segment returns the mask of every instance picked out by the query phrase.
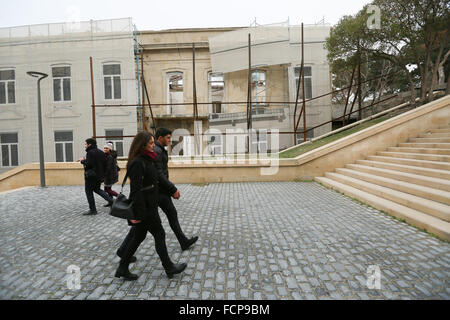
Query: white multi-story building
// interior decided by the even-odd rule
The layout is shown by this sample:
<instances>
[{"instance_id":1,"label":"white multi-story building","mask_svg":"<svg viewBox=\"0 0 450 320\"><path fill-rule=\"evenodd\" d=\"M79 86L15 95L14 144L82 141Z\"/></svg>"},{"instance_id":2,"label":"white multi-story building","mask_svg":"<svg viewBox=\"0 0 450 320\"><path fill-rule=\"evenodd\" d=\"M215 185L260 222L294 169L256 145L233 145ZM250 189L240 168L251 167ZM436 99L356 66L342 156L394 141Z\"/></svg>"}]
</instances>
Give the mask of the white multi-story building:
<instances>
[{"instance_id":1,"label":"white multi-story building","mask_svg":"<svg viewBox=\"0 0 450 320\"><path fill-rule=\"evenodd\" d=\"M48 77L41 81L41 94L45 162L68 162L75 161L85 155L84 144L85 139L93 136L92 101L90 58L92 56L95 104L110 105L137 104L138 100L133 26L130 18L123 19L23 26L0 29L0 170L4 171L12 167L39 160L37 98L37 79L27 75L27 71L36 71L48 74ZM112 140L120 156L127 154L132 138L117 138L137 134L137 120L136 107L96 107L96 137L108 136L115 137L109 139L97 138L100 149L106 140Z\"/></svg>"}]
</instances>

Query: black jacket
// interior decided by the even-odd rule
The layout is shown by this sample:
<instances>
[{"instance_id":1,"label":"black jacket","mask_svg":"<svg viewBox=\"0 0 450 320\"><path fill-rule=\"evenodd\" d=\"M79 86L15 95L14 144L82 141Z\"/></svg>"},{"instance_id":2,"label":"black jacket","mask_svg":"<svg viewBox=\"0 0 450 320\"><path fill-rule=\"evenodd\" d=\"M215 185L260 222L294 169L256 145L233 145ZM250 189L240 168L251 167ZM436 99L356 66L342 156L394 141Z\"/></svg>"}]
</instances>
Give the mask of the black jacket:
<instances>
[{"instance_id":1,"label":"black jacket","mask_svg":"<svg viewBox=\"0 0 450 320\"><path fill-rule=\"evenodd\" d=\"M84 166L85 171L93 168L96 173L96 177L88 180L97 181L103 181L105 176L105 171L106 161L105 157L104 152L99 149L95 146L92 145L86 149L87 154L86 155L86 159L81 161Z\"/></svg>"},{"instance_id":2,"label":"black jacket","mask_svg":"<svg viewBox=\"0 0 450 320\"><path fill-rule=\"evenodd\" d=\"M104 184L107 185L112 185L117 182L118 182L118 173L117 156L117 152L113 150L108 154L105 153L106 163L105 175Z\"/></svg>"},{"instance_id":3,"label":"black jacket","mask_svg":"<svg viewBox=\"0 0 450 320\"><path fill-rule=\"evenodd\" d=\"M177 190L176 186L169 180L168 165L168 153L165 148L160 145L157 141L154 150L157 154L156 162L156 166L159 173L159 192L163 193L167 195L172 196Z\"/></svg>"},{"instance_id":4,"label":"black jacket","mask_svg":"<svg viewBox=\"0 0 450 320\"><path fill-rule=\"evenodd\" d=\"M158 173L153 160L148 155L141 155L132 160L129 166L128 173L130 180L130 194L129 198L133 201L133 212L136 220L150 220L154 214L158 214L157 208L158 206ZM145 191L141 189L146 188Z\"/></svg>"}]
</instances>

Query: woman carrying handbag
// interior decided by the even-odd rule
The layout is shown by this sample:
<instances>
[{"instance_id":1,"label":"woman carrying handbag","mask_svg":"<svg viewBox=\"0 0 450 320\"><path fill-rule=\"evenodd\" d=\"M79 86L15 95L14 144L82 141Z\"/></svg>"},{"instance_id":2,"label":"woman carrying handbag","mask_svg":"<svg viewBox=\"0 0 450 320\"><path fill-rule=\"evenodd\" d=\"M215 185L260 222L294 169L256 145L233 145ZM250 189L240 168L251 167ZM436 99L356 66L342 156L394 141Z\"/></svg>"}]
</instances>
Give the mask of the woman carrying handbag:
<instances>
[{"instance_id":1,"label":"woman carrying handbag","mask_svg":"<svg viewBox=\"0 0 450 320\"><path fill-rule=\"evenodd\" d=\"M186 263L174 264L169 257L165 241L165 231L162 225L158 212L158 173L154 163L156 155L153 151L155 146L155 141L153 135L147 132L140 132L135 137L131 145L128 157L127 172L130 179L130 199L133 204L133 211L134 219L129 221L130 225L135 226L135 234L129 243L126 246L115 274L116 277L122 277L126 280L135 280L139 277L129 271L129 265L134 254L139 246L146 237L147 232L150 232L154 238L156 250L168 277L172 278L174 274L180 273L187 267Z\"/></svg>"}]
</instances>

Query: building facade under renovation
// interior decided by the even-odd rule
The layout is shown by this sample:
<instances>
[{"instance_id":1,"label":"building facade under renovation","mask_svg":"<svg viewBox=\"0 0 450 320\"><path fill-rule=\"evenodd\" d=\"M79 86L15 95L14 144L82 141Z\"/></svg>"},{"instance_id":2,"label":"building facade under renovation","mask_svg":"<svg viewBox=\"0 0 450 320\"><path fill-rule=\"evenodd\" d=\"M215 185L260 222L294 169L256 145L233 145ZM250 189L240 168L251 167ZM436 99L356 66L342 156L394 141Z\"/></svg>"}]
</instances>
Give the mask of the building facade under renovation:
<instances>
[{"instance_id":1,"label":"building facade under renovation","mask_svg":"<svg viewBox=\"0 0 450 320\"><path fill-rule=\"evenodd\" d=\"M137 89L133 26L130 19L119 19L83 22L36 25L0 29L0 142L1 146L0 165L3 170L26 163L38 161L37 79L27 75L27 71L36 71L48 74L47 78L41 81L41 90L43 134L45 162L66 162L75 161L85 155L84 139L94 136L92 104L115 105L137 103ZM101 137L110 136L120 156L127 154L131 140L120 136L135 135L137 131L137 122L136 107L98 107L95 112L96 130L95 136ZM99 147L103 146L105 138L98 138ZM92 81L91 78L90 57L92 57Z\"/></svg>"},{"instance_id":2,"label":"building facade under renovation","mask_svg":"<svg viewBox=\"0 0 450 320\"><path fill-rule=\"evenodd\" d=\"M257 132L249 143L254 146L253 150L275 152L304 141L303 114L299 120L303 97L303 90L299 90L297 109L295 105L300 75L302 56L301 27L285 25L281 26L264 26L245 28L218 28L182 29L140 32L139 38L145 86L152 109L152 115L147 108L146 115L150 126L164 126L179 131L181 136L187 133L197 133L194 129L194 118L200 123L201 131L210 133L203 137L203 154L241 153L246 151L245 145L238 146L234 142L229 149L227 139L235 139L233 132L245 131L249 127ZM324 44L330 30L329 25L306 25L304 29L303 41L304 63L304 88L306 103L306 130L332 120L331 95L311 101L307 100L331 92L331 77ZM306 132L308 139L331 131L330 123ZM186 135L182 138L184 154L193 155L193 137ZM275 129L280 132L279 141L272 145L270 135L265 132ZM296 123L298 135L293 135ZM227 136L219 135L228 131Z\"/></svg>"}]
</instances>

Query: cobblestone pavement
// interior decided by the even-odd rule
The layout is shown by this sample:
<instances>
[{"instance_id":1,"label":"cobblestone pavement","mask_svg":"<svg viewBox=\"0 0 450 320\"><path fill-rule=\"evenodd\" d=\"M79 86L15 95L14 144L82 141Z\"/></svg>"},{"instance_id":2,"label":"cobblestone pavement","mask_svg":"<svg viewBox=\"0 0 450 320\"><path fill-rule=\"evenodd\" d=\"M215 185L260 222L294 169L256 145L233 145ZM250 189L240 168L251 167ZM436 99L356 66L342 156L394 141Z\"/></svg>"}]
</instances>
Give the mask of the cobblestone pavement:
<instances>
[{"instance_id":1,"label":"cobblestone pavement","mask_svg":"<svg viewBox=\"0 0 450 320\"><path fill-rule=\"evenodd\" d=\"M199 235L199 242L190 250L182 252L164 214L160 212L166 232L166 238L170 256L177 262L187 262L188 266L184 273L168 280L154 249L154 242L150 233L137 252L138 262L131 265L131 271L140 275L136 282L127 282L113 276L120 259L114 253L128 231L126 221L108 216L108 209L102 207L104 200L96 196L98 216L81 216L88 208L83 186L35 188L0 195L0 299L268 299L450 299L450 245L395 219L315 183L286 182L282 183L232 183L201 185L179 185L182 198L175 202L182 227L187 235ZM69 290L68 285L69 274L67 268L72 265L79 266L81 273L81 288ZM374 264L381 270L380 289L369 289L366 280L375 274L367 270Z\"/></svg>"}]
</instances>

